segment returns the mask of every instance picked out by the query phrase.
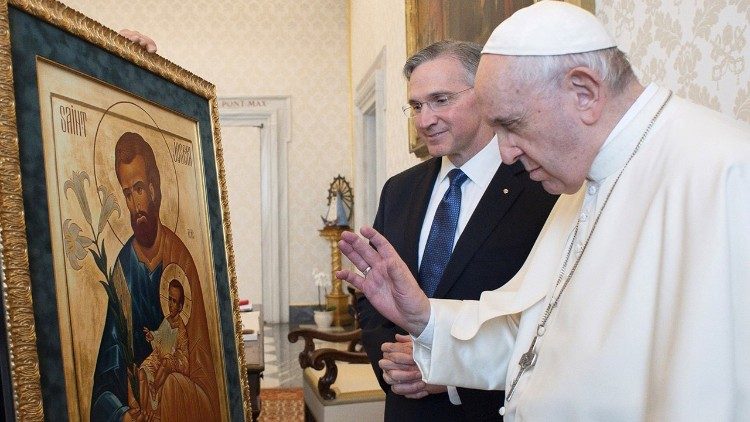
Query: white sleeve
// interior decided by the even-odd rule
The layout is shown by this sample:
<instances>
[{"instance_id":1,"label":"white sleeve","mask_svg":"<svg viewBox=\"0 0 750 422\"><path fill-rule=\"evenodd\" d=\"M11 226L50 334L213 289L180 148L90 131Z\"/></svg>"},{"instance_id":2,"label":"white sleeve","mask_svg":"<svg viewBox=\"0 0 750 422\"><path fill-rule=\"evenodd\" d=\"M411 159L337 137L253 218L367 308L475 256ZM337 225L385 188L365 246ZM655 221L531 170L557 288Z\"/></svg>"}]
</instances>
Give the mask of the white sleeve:
<instances>
[{"instance_id":1,"label":"white sleeve","mask_svg":"<svg viewBox=\"0 0 750 422\"><path fill-rule=\"evenodd\" d=\"M431 307L430 317L428 323L420 335L417 337L412 336L414 347L414 353L416 353L417 345L423 349L423 353L430 350L433 338L434 324L434 314ZM454 405L460 405L462 404L456 387L452 386L447 386L447 391L450 402Z\"/></svg>"},{"instance_id":2,"label":"white sleeve","mask_svg":"<svg viewBox=\"0 0 750 422\"><path fill-rule=\"evenodd\" d=\"M453 386L447 386L447 391L451 404L456 405L460 405L462 404L461 400L457 391L457 388Z\"/></svg>"},{"instance_id":3,"label":"white sleeve","mask_svg":"<svg viewBox=\"0 0 750 422\"><path fill-rule=\"evenodd\" d=\"M418 344L423 347L429 350L431 347L433 339L434 323L434 312L432 306L430 309L430 316L427 324L420 335L416 337L412 336L413 342L415 345Z\"/></svg>"},{"instance_id":4,"label":"white sleeve","mask_svg":"<svg viewBox=\"0 0 750 422\"><path fill-rule=\"evenodd\" d=\"M479 302L470 300L461 301L437 299L431 299L431 311L430 320L422 333L415 339L413 355L425 382L437 385L450 385L477 389L494 390L504 389L508 362L512 353L516 335L516 325L512 320L512 316L502 316L488 320L480 327L475 336L468 340L459 340L451 335L451 328L455 320L464 312L473 312Z\"/></svg>"}]
</instances>

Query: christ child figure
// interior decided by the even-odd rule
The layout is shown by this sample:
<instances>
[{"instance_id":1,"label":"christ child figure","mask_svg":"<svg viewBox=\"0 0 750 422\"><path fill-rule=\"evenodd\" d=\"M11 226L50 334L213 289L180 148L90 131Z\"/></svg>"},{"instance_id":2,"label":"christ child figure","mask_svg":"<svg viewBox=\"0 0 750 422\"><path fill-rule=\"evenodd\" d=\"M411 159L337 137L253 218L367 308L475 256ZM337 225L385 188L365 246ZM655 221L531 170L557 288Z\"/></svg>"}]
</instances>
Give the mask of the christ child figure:
<instances>
[{"instance_id":1,"label":"christ child figure","mask_svg":"<svg viewBox=\"0 0 750 422\"><path fill-rule=\"evenodd\" d=\"M143 331L147 340L151 344L153 351L142 363L139 374L142 404L148 414L154 412L158 409L161 393L161 389L169 373L176 372L189 377L188 350L188 338L185 324L180 314L184 306L185 298L184 288L178 279L172 279L169 284L168 291L168 307L169 313L164 319L156 331L151 331L144 327Z\"/></svg>"}]
</instances>

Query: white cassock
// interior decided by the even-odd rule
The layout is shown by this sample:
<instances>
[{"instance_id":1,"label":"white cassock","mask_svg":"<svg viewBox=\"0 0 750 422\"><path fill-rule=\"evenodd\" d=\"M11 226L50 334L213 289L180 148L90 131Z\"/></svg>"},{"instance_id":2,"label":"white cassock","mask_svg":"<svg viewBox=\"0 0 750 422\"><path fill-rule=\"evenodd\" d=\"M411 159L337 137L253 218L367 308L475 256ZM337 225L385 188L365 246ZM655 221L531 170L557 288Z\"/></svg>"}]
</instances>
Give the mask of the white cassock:
<instances>
[{"instance_id":1,"label":"white cassock","mask_svg":"<svg viewBox=\"0 0 750 422\"><path fill-rule=\"evenodd\" d=\"M539 356L535 366L524 372L510 401L505 401L505 421L689 421L750 421L750 128L715 112L672 96L614 189L573 276L536 347ZM569 245L574 242L566 274L590 231L609 190L653 118L670 93L653 85L647 88L608 138L592 165L587 182L576 194L561 196L522 269L505 287L483 294L479 301L432 300L431 322L415 343L414 357L428 383L487 389L508 389L519 371L519 357L528 350L541 316L549 302ZM575 223L580 222L579 234L572 240Z\"/></svg>"}]
</instances>

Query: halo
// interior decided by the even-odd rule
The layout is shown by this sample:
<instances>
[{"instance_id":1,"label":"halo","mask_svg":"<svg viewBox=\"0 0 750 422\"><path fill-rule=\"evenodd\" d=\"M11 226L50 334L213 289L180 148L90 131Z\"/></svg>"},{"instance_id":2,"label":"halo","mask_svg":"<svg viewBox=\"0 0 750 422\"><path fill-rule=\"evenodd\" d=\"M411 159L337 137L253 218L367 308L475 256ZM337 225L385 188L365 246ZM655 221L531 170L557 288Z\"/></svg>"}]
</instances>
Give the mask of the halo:
<instances>
[{"instance_id":1,"label":"halo","mask_svg":"<svg viewBox=\"0 0 750 422\"><path fill-rule=\"evenodd\" d=\"M161 129L151 115L139 105L131 102L124 101L115 103L105 110L96 127L93 158L94 182L97 187L103 186L114 195L121 209L120 218L125 218L125 222L115 220L116 224L108 223L118 241L123 244L132 234L126 202L114 168L114 151L117 141L124 132L130 131L139 133L153 149L160 174L162 199L159 216L162 223L175 232L179 218L179 188L177 172L167 138L168 134ZM99 202L103 203L104 199L99 192ZM171 210L163 213L162 210Z\"/></svg>"},{"instance_id":2,"label":"halo","mask_svg":"<svg viewBox=\"0 0 750 422\"><path fill-rule=\"evenodd\" d=\"M184 295L184 304L180 314L184 324L187 325L189 319L191 314L192 302L191 286L184 271L179 265L173 263L168 265L163 271L160 280L160 302L161 308L165 317L169 314L169 308L168 304L169 298L169 285L172 279L176 279L182 284Z\"/></svg>"}]
</instances>

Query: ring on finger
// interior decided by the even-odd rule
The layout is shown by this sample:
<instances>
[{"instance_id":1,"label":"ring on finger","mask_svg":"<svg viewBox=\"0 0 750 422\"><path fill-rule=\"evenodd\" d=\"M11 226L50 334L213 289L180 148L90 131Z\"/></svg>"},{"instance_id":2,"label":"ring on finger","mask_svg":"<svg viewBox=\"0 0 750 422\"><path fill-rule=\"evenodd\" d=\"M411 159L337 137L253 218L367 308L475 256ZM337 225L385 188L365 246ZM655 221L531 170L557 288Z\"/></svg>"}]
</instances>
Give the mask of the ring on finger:
<instances>
[{"instance_id":1,"label":"ring on finger","mask_svg":"<svg viewBox=\"0 0 750 422\"><path fill-rule=\"evenodd\" d=\"M367 277L368 273L371 271L371 267L369 265L367 268L363 270L363 276L366 277Z\"/></svg>"}]
</instances>

